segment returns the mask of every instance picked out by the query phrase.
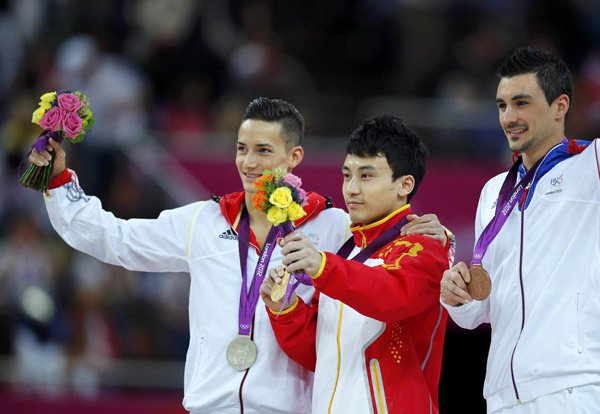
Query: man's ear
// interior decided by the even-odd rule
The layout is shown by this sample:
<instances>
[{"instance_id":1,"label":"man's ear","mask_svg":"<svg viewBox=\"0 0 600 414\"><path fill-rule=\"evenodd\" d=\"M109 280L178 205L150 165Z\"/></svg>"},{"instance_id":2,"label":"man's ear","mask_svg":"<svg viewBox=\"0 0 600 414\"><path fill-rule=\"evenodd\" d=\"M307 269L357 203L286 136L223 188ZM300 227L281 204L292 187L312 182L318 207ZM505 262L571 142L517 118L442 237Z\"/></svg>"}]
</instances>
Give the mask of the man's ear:
<instances>
[{"instance_id":1,"label":"man's ear","mask_svg":"<svg viewBox=\"0 0 600 414\"><path fill-rule=\"evenodd\" d=\"M411 175L406 175L398 178L397 181L400 184L398 188L398 197L406 199L413 190L415 186L415 178Z\"/></svg>"},{"instance_id":2,"label":"man's ear","mask_svg":"<svg viewBox=\"0 0 600 414\"><path fill-rule=\"evenodd\" d=\"M290 160L289 165L288 172L291 172L291 170L300 164L303 158L304 154L304 152L303 147L299 146L296 146L289 151L289 158Z\"/></svg>"},{"instance_id":3,"label":"man's ear","mask_svg":"<svg viewBox=\"0 0 600 414\"><path fill-rule=\"evenodd\" d=\"M555 117L557 120L562 119L565 117L568 111L570 106L570 102L569 97L565 94L561 94L554 102L556 105Z\"/></svg>"}]
</instances>

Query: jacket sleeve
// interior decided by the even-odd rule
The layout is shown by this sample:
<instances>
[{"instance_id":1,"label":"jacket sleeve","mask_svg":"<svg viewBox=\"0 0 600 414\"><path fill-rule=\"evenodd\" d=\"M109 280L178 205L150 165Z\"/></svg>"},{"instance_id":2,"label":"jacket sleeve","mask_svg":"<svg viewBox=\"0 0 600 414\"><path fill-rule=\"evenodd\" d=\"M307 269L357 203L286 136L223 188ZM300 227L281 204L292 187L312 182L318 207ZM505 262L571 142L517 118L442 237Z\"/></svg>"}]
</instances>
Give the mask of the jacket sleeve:
<instances>
[{"instance_id":1,"label":"jacket sleeve","mask_svg":"<svg viewBox=\"0 0 600 414\"><path fill-rule=\"evenodd\" d=\"M310 306L303 302L302 298L298 297L296 304L291 308L283 312L279 316L266 307L276 339L278 343L287 356L302 366L306 369L314 372L316 363L316 328L318 312L318 306L319 292L315 292L312 302Z\"/></svg>"},{"instance_id":2,"label":"jacket sleeve","mask_svg":"<svg viewBox=\"0 0 600 414\"><path fill-rule=\"evenodd\" d=\"M392 322L411 317L437 304L439 299L440 281L444 270L448 268L448 257L443 247L439 242L420 235L412 235L396 239L371 257L371 261L375 260L375 265L370 266L355 261L345 260L331 253L324 253L324 265L321 272L314 276L313 283L316 288L331 297L340 300L364 315L385 322Z\"/></svg>"},{"instance_id":3,"label":"jacket sleeve","mask_svg":"<svg viewBox=\"0 0 600 414\"><path fill-rule=\"evenodd\" d=\"M117 218L111 213L104 210L98 198L87 196L79 186L76 175L72 172L72 178L60 187L50 189L45 196L46 207L52 225L65 242L75 249L93 256L104 262L136 271L171 272L188 272L187 248L193 222L197 210L202 203L195 203L178 209L163 211L157 219L137 219L125 220Z\"/></svg>"}]
</instances>

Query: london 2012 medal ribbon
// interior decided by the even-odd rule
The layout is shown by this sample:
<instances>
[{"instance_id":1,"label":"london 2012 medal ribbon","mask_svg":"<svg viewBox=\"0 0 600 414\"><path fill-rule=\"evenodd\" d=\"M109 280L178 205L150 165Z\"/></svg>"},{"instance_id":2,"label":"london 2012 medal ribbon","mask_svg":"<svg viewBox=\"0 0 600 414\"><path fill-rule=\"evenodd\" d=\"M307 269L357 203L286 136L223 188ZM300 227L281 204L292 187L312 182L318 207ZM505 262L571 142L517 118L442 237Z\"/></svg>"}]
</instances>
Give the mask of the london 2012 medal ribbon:
<instances>
[{"instance_id":1,"label":"london 2012 medal ribbon","mask_svg":"<svg viewBox=\"0 0 600 414\"><path fill-rule=\"evenodd\" d=\"M474 248L471 266L469 270L470 280L467 284L467 290L472 298L479 301L484 300L490 295L492 288L492 284L491 279L487 271L482 267L482 260L485 253L492 242L508 219L510 214L518 202L522 199L524 200L523 209L526 205L526 200L531 184L534 180L537 169L543 161L552 151L555 147L534 164L526 173L520 181L514 184L517 180L519 167L522 162L522 156L515 162L509 171L504 181L500 190L496 205L495 215L485 228L479 237ZM568 139L564 138L562 144L568 144Z\"/></svg>"},{"instance_id":2,"label":"london 2012 medal ribbon","mask_svg":"<svg viewBox=\"0 0 600 414\"><path fill-rule=\"evenodd\" d=\"M270 230L263 246L249 289L248 288L247 264L248 250L250 243L250 232L249 215L245 205L243 207L239 227L238 241L240 264L242 272L242 282L240 296L238 320L238 337L231 342L227 349L226 357L229 364L234 370L242 371L250 368L257 358L257 348L255 343L251 340L250 333L258 299L260 286L265 276L279 230L274 225Z\"/></svg>"}]
</instances>

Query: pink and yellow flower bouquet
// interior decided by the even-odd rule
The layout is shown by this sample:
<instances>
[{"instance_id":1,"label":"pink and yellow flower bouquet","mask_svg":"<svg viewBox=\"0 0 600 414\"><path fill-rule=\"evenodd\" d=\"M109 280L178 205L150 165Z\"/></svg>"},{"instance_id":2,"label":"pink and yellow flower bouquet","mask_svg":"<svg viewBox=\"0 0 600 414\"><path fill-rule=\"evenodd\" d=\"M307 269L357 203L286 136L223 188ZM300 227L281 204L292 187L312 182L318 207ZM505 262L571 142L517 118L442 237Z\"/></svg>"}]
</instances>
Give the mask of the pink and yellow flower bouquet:
<instances>
[{"instance_id":1,"label":"pink and yellow flower bouquet","mask_svg":"<svg viewBox=\"0 0 600 414\"><path fill-rule=\"evenodd\" d=\"M33 113L31 122L37 124L44 130L32 146L37 152L42 152L47 146L50 138L61 143L65 137L72 143L81 142L87 132L94 122L93 114L89 107L89 102L85 95L78 91L61 91L59 92L49 92L41 96L38 108ZM38 191L47 192L55 154L52 151L52 158L48 166L40 167L31 164L19 181L25 186Z\"/></svg>"}]
</instances>

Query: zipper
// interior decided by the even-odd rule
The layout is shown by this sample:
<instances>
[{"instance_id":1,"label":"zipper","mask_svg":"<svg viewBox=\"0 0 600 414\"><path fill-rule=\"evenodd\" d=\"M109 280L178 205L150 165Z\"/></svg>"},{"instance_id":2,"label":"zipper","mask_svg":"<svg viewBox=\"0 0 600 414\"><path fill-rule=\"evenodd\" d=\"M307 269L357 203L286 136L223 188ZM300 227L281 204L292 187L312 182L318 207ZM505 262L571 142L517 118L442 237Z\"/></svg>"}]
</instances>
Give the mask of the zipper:
<instances>
[{"instance_id":1,"label":"zipper","mask_svg":"<svg viewBox=\"0 0 600 414\"><path fill-rule=\"evenodd\" d=\"M580 300L580 291L578 288L576 294L577 295L576 308L577 312L576 317L577 315L577 329L578 353L582 353L581 337L580 332L580 322L579 318L580 312L579 308Z\"/></svg>"},{"instance_id":2,"label":"zipper","mask_svg":"<svg viewBox=\"0 0 600 414\"><path fill-rule=\"evenodd\" d=\"M521 242L520 247L519 270L519 278L521 291L522 307L522 320L520 332L512 352L510 364L511 372L511 377L516 397L517 404L522 404L519 395L514 373L514 355L524 328L525 318L525 300L524 291L523 274L522 270L523 262L524 232L524 221L525 211L527 204L527 200L529 196L529 192L532 185L536 180L539 169L534 174L532 179L525 189L524 193L520 201L519 206L521 209L521 229L520 240ZM554 149L558 147L558 145L547 152L541 163L542 165L545 161L545 160Z\"/></svg>"},{"instance_id":3,"label":"zipper","mask_svg":"<svg viewBox=\"0 0 600 414\"><path fill-rule=\"evenodd\" d=\"M524 222L525 208L522 208L521 213L520 255L519 264L519 276L521 292L522 306L522 320L520 332L512 352L510 365L511 371L511 377L516 397L517 405L521 403L515 378L514 371L514 355L524 327L525 319L525 305L524 288L522 271L523 259L524 231ZM520 206L526 206L526 201L531 183L526 188Z\"/></svg>"},{"instance_id":4,"label":"zipper","mask_svg":"<svg viewBox=\"0 0 600 414\"><path fill-rule=\"evenodd\" d=\"M340 342L341 330L343 311L344 304L340 302L340 309L338 325L337 336L336 340L338 357L337 366L336 378L329 405L328 410L328 414L332 414L331 413L333 402L336 392L340 374L341 364L341 346Z\"/></svg>"}]
</instances>

